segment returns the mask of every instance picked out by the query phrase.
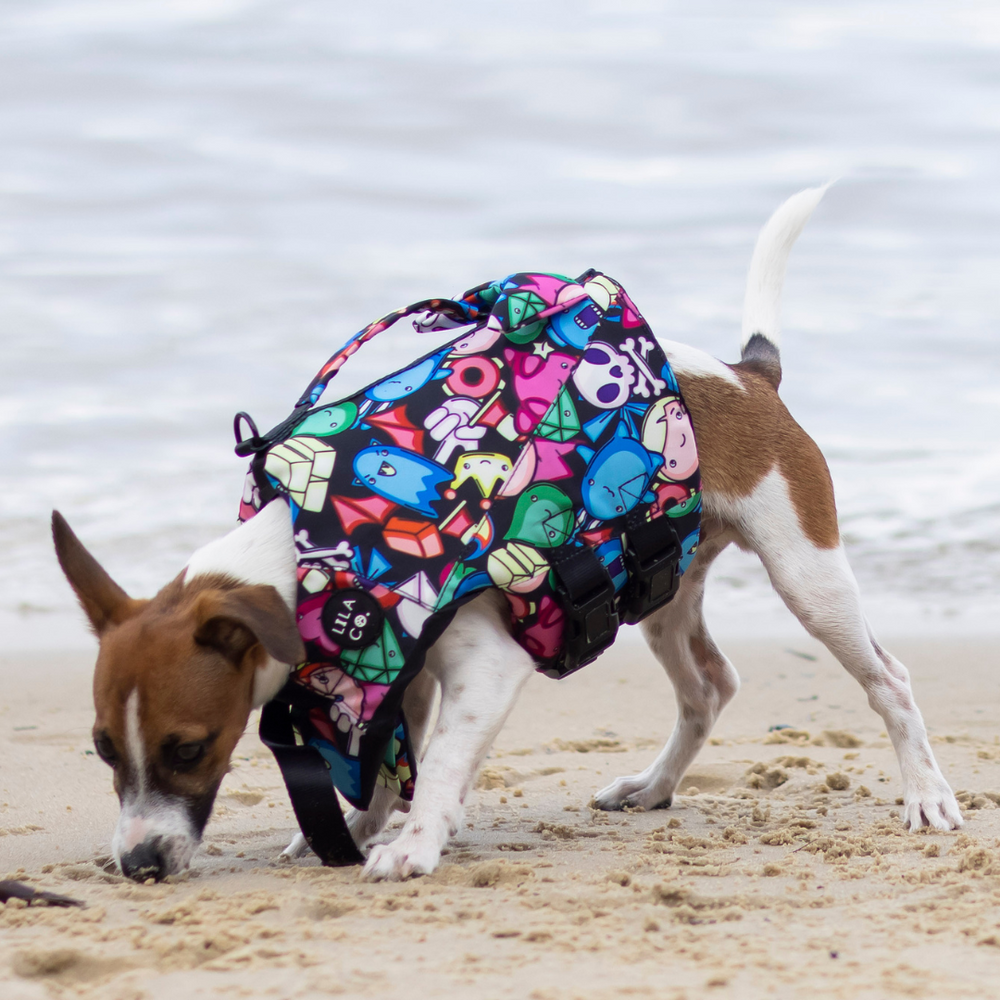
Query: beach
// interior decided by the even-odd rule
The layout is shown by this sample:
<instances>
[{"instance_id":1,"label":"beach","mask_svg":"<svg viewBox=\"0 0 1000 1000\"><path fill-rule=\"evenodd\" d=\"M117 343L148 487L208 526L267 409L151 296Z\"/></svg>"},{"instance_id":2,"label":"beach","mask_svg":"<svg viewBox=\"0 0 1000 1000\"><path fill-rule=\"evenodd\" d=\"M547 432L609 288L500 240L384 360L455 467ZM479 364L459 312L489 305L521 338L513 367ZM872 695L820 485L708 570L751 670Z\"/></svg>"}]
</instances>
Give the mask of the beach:
<instances>
[{"instance_id":1,"label":"beach","mask_svg":"<svg viewBox=\"0 0 1000 1000\"><path fill-rule=\"evenodd\" d=\"M0 996L7 1000L59 997L142 1000L227 996L588 1000L600 998L995 998L1000 977L1000 360L998 17L991 5L878 0L671 3L666 0L522 0L345 5L319 0L7 0L0 20L0 875L83 900L85 908L0 906ZM561 682L534 677L488 759L438 872L403 884L362 884L356 870L278 861L296 826L278 771L249 721L190 874L161 885L125 882L107 857L118 808L109 771L93 752L90 680L95 646L51 549L50 516L55 507L130 596L152 596L203 545L234 527L247 463L233 454L233 414L246 410L263 430L283 421L316 370L360 328L406 303L461 291L528 268L576 276L592 266L620 281L657 335L737 361L747 267L759 228L790 194L834 180L791 255L782 304L782 399L830 463L843 541L876 634L909 666L935 751L965 810L962 831L906 833L899 821L900 776L892 749L856 683L793 622L756 558L729 548L712 568L705 616L744 681L668 810L606 814L590 809L591 796L617 776L644 769L670 732L675 710L669 683L631 630L600 662ZM443 343L400 322L352 357L323 400L346 396Z\"/></svg>"},{"instance_id":2,"label":"beach","mask_svg":"<svg viewBox=\"0 0 1000 1000\"><path fill-rule=\"evenodd\" d=\"M564 682L533 677L482 771L462 828L434 875L396 884L363 884L357 868L322 869L313 857L287 864L277 857L296 829L279 771L250 726L237 751L190 873L165 884L138 885L123 880L108 862L108 844L118 811L108 770L91 751L88 656L3 657L4 701L0 718L0 875L81 899L83 910L8 904L0 909L0 992L10 1000L71 996L135 1000L187 996L591 998L615 995L662 998L869 997L993 998L1000 967L1000 675L996 642L887 641L908 665L940 765L959 795L967 823L959 832L905 832L899 820L900 779L894 753L859 688L818 643L803 638L724 642L744 684L667 810L608 814L588 807L593 793L617 775L638 771L650 761L672 726L674 701L662 671L640 645L630 639Z\"/></svg>"}]
</instances>

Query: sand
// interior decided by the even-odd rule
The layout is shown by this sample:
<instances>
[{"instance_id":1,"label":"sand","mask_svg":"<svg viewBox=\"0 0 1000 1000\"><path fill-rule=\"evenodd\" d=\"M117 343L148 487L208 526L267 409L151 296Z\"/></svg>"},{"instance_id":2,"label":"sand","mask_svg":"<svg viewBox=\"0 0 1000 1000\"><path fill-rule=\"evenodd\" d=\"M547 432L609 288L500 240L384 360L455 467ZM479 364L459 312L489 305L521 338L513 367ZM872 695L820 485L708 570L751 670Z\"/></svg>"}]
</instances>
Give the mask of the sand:
<instances>
[{"instance_id":1,"label":"sand","mask_svg":"<svg viewBox=\"0 0 1000 1000\"><path fill-rule=\"evenodd\" d=\"M0 905L0 994L7 1000L65 996L126 1000L183 997L371 997L584 998L929 997L994 998L1000 978L1000 660L997 643L888 642L908 664L941 764L963 801L967 823L958 833L907 833L898 821L900 781L893 751L859 689L819 645L802 640L724 643L745 682L669 810L605 814L589 809L590 795L618 774L635 772L651 760L673 723L673 700L662 672L639 645L620 644L610 656L561 683L535 677L486 764L462 829L435 875L401 884L363 884L356 869L324 870L312 860L278 864L277 855L295 829L278 771L251 729L240 745L191 874L165 885L136 885L119 878L105 860L117 809L107 770L91 752L88 656L16 656L0 660L0 874L86 900L85 910Z\"/></svg>"}]
</instances>

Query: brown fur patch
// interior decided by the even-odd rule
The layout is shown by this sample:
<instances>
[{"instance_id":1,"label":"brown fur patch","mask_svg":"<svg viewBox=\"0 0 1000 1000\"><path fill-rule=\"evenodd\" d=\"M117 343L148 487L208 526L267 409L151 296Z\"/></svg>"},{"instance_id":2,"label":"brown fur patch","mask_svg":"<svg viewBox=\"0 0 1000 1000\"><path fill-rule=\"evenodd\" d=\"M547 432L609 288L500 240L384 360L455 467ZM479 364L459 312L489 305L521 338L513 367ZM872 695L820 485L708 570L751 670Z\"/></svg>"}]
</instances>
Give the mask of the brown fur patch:
<instances>
[{"instance_id":1,"label":"brown fur patch","mask_svg":"<svg viewBox=\"0 0 1000 1000\"><path fill-rule=\"evenodd\" d=\"M245 584L223 575L200 575L185 584L182 573L150 600L129 602L127 616L102 630L94 679L95 737L112 747L116 763L113 782L120 796L140 780L128 755L126 705L134 691L138 699L139 726L148 785L154 793L181 798L191 804L192 816L200 832L250 713L255 676L275 647L296 652L302 647L294 618L273 587ZM203 757L186 767L176 757L176 747L190 743L203 744Z\"/></svg>"},{"instance_id":2,"label":"brown fur patch","mask_svg":"<svg viewBox=\"0 0 1000 1000\"><path fill-rule=\"evenodd\" d=\"M205 575L186 586L179 575L149 601L136 602L129 618L103 632L94 676L95 732L106 734L123 758L125 748L125 705L133 689L138 692L140 729L153 784L164 792L188 797L208 794L222 778L249 716L255 670L267 656L259 643L250 648L237 666L216 650L200 646L194 638L205 596L238 590L240 584L226 577ZM190 773L172 773L162 754L167 744L203 741L211 737L211 745L202 763ZM115 789L121 793L122 783L133 779L122 766L115 771Z\"/></svg>"},{"instance_id":3,"label":"brown fur patch","mask_svg":"<svg viewBox=\"0 0 1000 1000\"><path fill-rule=\"evenodd\" d=\"M825 461L817 445L791 416L766 377L739 364L731 366L743 385L742 390L723 378L676 373L696 434L704 490L730 497L747 497L767 474L776 467L786 480L796 514L806 537L819 548L834 548L840 543L832 481Z\"/></svg>"}]
</instances>

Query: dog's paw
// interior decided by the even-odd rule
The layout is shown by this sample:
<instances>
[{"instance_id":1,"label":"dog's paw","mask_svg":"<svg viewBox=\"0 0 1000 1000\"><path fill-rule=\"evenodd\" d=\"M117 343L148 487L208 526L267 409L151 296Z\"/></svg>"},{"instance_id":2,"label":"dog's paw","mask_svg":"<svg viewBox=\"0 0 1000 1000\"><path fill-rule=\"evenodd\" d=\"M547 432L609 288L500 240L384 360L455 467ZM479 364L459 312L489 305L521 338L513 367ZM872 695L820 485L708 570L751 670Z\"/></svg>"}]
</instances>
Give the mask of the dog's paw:
<instances>
[{"instance_id":1,"label":"dog's paw","mask_svg":"<svg viewBox=\"0 0 1000 1000\"><path fill-rule=\"evenodd\" d=\"M908 829L913 830L926 826L941 830L957 829L964 824L960 808L952 790L943 776L935 775L925 782L921 788L905 794L903 820Z\"/></svg>"},{"instance_id":2,"label":"dog's paw","mask_svg":"<svg viewBox=\"0 0 1000 1000\"><path fill-rule=\"evenodd\" d=\"M640 808L648 810L660 807L668 807L671 803L671 795L659 787L650 785L648 779L642 775L619 778L597 793L592 800L595 807L608 812L628 808Z\"/></svg>"},{"instance_id":3,"label":"dog's paw","mask_svg":"<svg viewBox=\"0 0 1000 1000\"><path fill-rule=\"evenodd\" d=\"M297 833L289 844L281 853L279 857L279 862L283 863L288 862L301 857L309 852L310 848L305 838L301 833Z\"/></svg>"},{"instance_id":4,"label":"dog's paw","mask_svg":"<svg viewBox=\"0 0 1000 1000\"><path fill-rule=\"evenodd\" d=\"M440 856L440 849L436 849L432 845L422 844L408 837L404 843L404 833L397 840L387 845L376 845L370 853L362 872L362 878L367 881L401 881L414 876L431 874L437 866Z\"/></svg>"}]
</instances>

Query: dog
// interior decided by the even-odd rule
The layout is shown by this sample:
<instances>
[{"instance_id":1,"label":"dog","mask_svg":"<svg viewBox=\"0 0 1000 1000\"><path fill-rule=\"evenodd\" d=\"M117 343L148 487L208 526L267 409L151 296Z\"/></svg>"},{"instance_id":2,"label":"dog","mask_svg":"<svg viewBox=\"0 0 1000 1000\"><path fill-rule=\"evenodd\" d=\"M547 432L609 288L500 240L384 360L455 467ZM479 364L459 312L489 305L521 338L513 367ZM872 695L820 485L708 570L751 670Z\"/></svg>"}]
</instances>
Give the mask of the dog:
<instances>
[{"instance_id":1,"label":"dog","mask_svg":"<svg viewBox=\"0 0 1000 1000\"><path fill-rule=\"evenodd\" d=\"M706 577L713 560L731 543L760 557L778 594L810 634L822 641L863 688L895 747L903 780L904 823L910 828L956 829L963 822L957 802L933 755L905 667L877 642L863 614L857 587L840 538L831 479L821 451L780 402L779 306L788 255L825 188L814 188L793 196L772 216L759 235L749 270L740 361L729 365L682 343L658 340L675 373L697 434L703 489L702 540L673 600L642 621L642 633L673 684L679 709L673 733L656 759L640 774L619 778L594 796L599 809L666 807L739 683L737 672L708 634L701 607ZM234 531L196 551L182 572L149 601L130 598L109 576L56 511L52 523L56 554L99 642L94 681L96 751L112 769L121 810L111 847L126 876L159 879L187 868L201 838L229 760L253 710L274 698L305 651L295 620L296 558L288 507L278 498ZM433 872L449 838L457 832L476 773L537 663L511 636L507 601L493 588L463 606L427 655L425 667L407 689L403 702L413 747L424 747L412 805L379 785L368 809L350 812L346 822L357 845L364 846L382 830L395 808L409 813L396 840L371 849L361 874L369 880L395 880ZM307 848L300 834L283 853L296 857Z\"/></svg>"}]
</instances>

